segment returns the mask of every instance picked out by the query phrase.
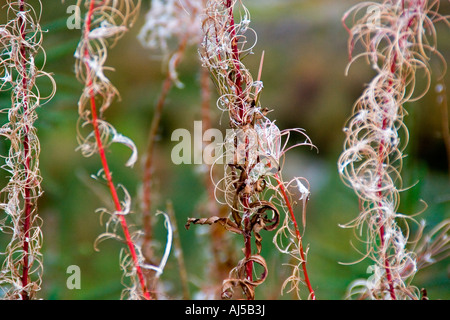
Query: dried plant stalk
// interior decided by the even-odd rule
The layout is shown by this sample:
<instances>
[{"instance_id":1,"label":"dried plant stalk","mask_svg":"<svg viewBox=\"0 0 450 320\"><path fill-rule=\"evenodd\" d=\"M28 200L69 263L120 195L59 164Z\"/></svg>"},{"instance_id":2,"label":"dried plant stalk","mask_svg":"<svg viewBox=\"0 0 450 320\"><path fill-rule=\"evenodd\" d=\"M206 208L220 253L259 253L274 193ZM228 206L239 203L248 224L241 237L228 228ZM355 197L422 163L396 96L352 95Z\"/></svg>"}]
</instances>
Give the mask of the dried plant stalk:
<instances>
[{"instance_id":1,"label":"dried plant stalk","mask_svg":"<svg viewBox=\"0 0 450 320\"><path fill-rule=\"evenodd\" d=\"M90 156L98 152L103 166L95 178L106 180L114 205L114 211L112 212L105 208L98 211L109 214L109 218L106 224L106 232L97 238L96 245L106 238L118 238L127 244L127 250L121 252L121 266L124 271L124 277L132 281L123 292L122 298L139 299L151 299L145 283L142 268L144 262L140 248L140 239L141 235L138 231L131 232L125 217L130 213L131 203L131 198L124 186L114 184L111 173L105 153L105 148L115 142L123 144L132 150L132 155L125 166L132 167L137 159L137 150L132 140L118 133L111 124L102 119L102 114L111 104L118 95L118 91L104 74L107 69L104 64L106 60L109 47L115 44L134 22L140 7L140 1L126 0L111 1L107 0L100 3L93 0L79 1L77 6L81 7L83 1L88 9L84 23L83 34L78 46L75 56L77 60L76 65L76 75L85 86L84 91L79 101L78 106L80 118L80 124L78 132L79 148L84 156ZM118 192L121 188L124 194L124 200L120 200ZM118 235L116 231L119 225L123 232L123 237ZM86 127L93 129L87 134L82 134Z\"/></svg>"},{"instance_id":2,"label":"dried plant stalk","mask_svg":"<svg viewBox=\"0 0 450 320\"><path fill-rule=\"evenodd\" d=\"M425 95L430 85L431 73L429 62L432 56L436 56L443 61L443 73L445 73L445 62L436 49L435 21L449 19L438 15L439 1L409 0L385 0L380 3L372 2L363 2L350 9L345 15L343 21L352 18L353 27L347 29L350 35L349 45L351 61L349 66L358 58L366 58L377 73L355 104L352 115L345 129L346 137L344 149L339 160L339 172L344 182L357 193L360 203L360 215L346 227L355 227L366 246L365 257L372 259L374 264L371 268L373 274L367 281L357 281L351 286L349 295L379 299L418 299L420 294L417 288L411 285L411 281L418 268L415 254L406 247L410 241L408 224L415 221L413 217L399 213L399 192L402 188L401 170L404 150L408 142L408 131L403 121L406 114L404 107L406 103L419 99ZM416 88L416 80L419 74L424 74L427 81L424 90L420 91ZM353 51L359 44L363 51L355 55ZM406 226L403 230L400 225Z\"/></svg>"},{"instance_id":3,"label":"dried plant stalk","mask_svg":"<svg viewBox=\"0 0 450 320\"><path fill-rule=\"evenodd\" d=\"M192 224L219 224L229 231L244 236L244 257L222 283L222 298L228 299L233 297L235 288L240 288L246 299L255 299L255 288L264 282L268 273L267 264L261 255L262 243L261 230L274 231L278 228L281 218L280 207L286 215L282 227L275 233L274 241L281 251L297 259L293 274L283 286L291 284L291 289L298 292L300 288L300 269L304 270L304 279L310 292L309 297L315 300L315 295L309 280L306 269L306 253L303 249L301 233L296 222L292 205L292 191L287 189L295 180L296 191L305 206L310 191L302 182L307 181L302 178L296 178L288 183L282 182L280 160L288 150L299 145L313 145L302 129L280 130L276 124L267 117L268 109L261 107L259 98L263 86L260 78L261 70L256 81L242 62L243 58L251 52L256 43L256 32L249 27L250 13L241 1L228 1L211 0L207 2L205 17L202 24L204 36L200 54L203 65L209 70L212 79L220 96L217 103L220 110L228 113L231 129L225 139L225 152L220 160L224 160L224 176L219 182L215 182L216 194L219 203L226 204L231 212L228 217L189 218L186 225L187 229ZM306 142L287 148L289 136L295 132L306 138ZM263 271L259 275L254 274L257 264ZM255 242L255 251L252 245L253 237ZM223 194L223 199L219 199L218 194ZM234 17L239 17L240 21L236 22ZM270 193L270 200L264 199Z\"/></svg>"},{"instance_id":4,"label":"dried plant stalk","mask_svg":"<svg viewBox=\"0 0 450 320\"><path fill-rule=\"evenodd\" d=\"M42 45L42 31L39 24L39 12L25 1L7 1L6 7L8 22L0 27L0 91L11 91L11 107L0 110L7 115L8 122L4 123L0 130L0 135L6 140L9 147L8 153L3 155L4 163L2 167L9 175L9 180L7 184L1 191L1 199L0 208L5 212L5 217L0 219L0 231L11 235L11 239L5 250L1 254L4 258L0 278L0 296L5 299L21 299L26 300L34 298L41 287L43 269L41 248L42 244L41 219L37 213L37 200L42 194L39 164L40 145L34 125L37 118L36 109L52 98L56 87L51 75L43 71L43 66L35 65L35 57L40 52L44 52ZM53 90L47 97L42 96L36 84L37 78L47 78L51 83Z\"/></svg>"},{"instance_id":5,"label":"dried plant stalk","mask_svg":"<svg viewBox=\"0 0 450 320\"><path fill-rule=\"evenodd\" d=\"M166 75L154 111L148 135L147 146L143 164L143 173L141 193L141 207L144 230L144 238L142 248L146 263L152 264L155 259L153 249L153 226L152 203L153 191L154 153L159 126L168 94L174 85L179 88L183 88L183 84L178 77L177 68L184 56L188 45L198 45L201 39L200 14L203 9L203 0L190 0L181 2L176 0L156 0L151 2L151 7L145 17L145 22L138 35L138 39L143 46L152 50L154 55L161 54L164 62ZM147 285L151 288L156 288L157 284L154 273L150 270L146 274ZM175 48L169 45L169 41L175 43ZM183 293L186 297L186 289Z\"/></svg>"}]
</instances>

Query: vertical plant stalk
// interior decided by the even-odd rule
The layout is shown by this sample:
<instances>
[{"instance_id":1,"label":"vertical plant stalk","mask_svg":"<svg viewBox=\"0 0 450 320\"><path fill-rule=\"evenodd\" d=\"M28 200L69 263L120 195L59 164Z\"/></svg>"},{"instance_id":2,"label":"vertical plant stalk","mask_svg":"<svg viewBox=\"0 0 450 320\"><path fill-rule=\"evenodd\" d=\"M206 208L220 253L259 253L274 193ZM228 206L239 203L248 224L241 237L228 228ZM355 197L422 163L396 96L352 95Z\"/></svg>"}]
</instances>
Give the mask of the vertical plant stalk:
<instances>
[{"instance_id":1,"label":"vertical plant stalk","mask_svg":"<svg viewBox=\"0 0 450 320\"><path fill-rule=\"evenodd\" d=\"M112 215L112 219L118 219L124 236L124 241L131 257L132 273L136 274L140 288L140 292L144 299L151 299L150 294L147 289L140 262L139 253L130 231L126 219L128 209L124 209L115 186L105 153L105 137L112 133L114 136L112 142L118 142L130 146L134 151L135 147L129 139L119 134L99 118L96 96L103 98L101 110L107 109L113 96L117 93L104 75L102 70L103 66L98 64L101 60L102 56L96 56L97 53L106 53L106 38L113 36L119 37L126 29L127 19L136 12L129 12L134 4L126 0L112 3L108 1L96 5L95 0L90 0L86 17L82 41L76 55L84 65L85 85L87 90L86 97L89 101L90 109L89 113L84 110L84 99L80 100L79 106L81 115L93 126L94 145L88 145L89 138L80 146L85 154L89 155L96 151L100 157L103 176L107 183L114 205L115 211ZM124 19L122 26L111 25L115 14L119 14L120 18ZM96 52L88 45L90 41L99 39L100 50ZM95 11L100 15L97 28L92 28ZM106 19L109 10L111 10L110 20ZM132 167L134 161L126 163ZM98 82L94 82L93 76L96 76ZM80 77L80 65L77 65ZM106 92L101 92L103 85ZM138 10L139 2L134 9ZM126 200L124 206L129 206ZM107 7L110 5L118 7ZM121 13L121 9L126 11ZM97 51L99 47L94 47ZM137 293L136 297L141 296Z\"/></svg>"},{"instance_id":2,"label":"vertical plant stalk","mask_svg":"<svg viewBox=\"0 0 450 320\"><path fill-rule=\"evenodd\" d=\"M285 214L283 225L275 234L273 241L280 250L296 260L306 270L306 258L304 254L300 233L291 232L292 224L298 229L292 207L289 212L290 202L286 203L287 193L283 198L282 191L286 193L285 184L280 181L281 159L287 150L300 145L312 145L309 139L300 128L280 131L273 121L267 118L268 109L260 106L260 96L263 86L260 80L262 61L257 80L254 81L250 72L242 62L243 58L251 53L256 43L256 32L249 27L250 13L240 0L208 0L206 8L206 14L202 25L204 36L200 56L203 64L208 70L220 96L217 102L218 108L229 115L231 129L225 138L225 152L219 160L224 160L224 177L215 183L216 199L229 207L231 213L229 217L189 218L185 227L189 228L191 224L217 224L234 233L241 235L244 239L243 251L244 256L223 282L222 289L222 299L231 299L235 288L240 288L247 299L255 299L255 288L264 282L268 274L267 264L261 254L263 240L260 230L275 231L280 223L280 207ZM296 264L291 275L284 283L282 291L287 283L291 283L292 289L299 293L300 269ZM286 148L291 133L298 133L306 138L306 142ZM300 182L300 178L293 178L301 190L301 199L305 200L309 192ZM307 275L310 292L309 298L316 298ZM268 191L275 191L268 201L264 197ZM223 194L224 200L219 199L217 194ZM275 205L273 201L280 202L280 206ZM255 272L262 268L260 275ZM240 22L234 21L240 16ZM287 140L282 144L284 136Z\"/></svg>"},{"instance_id":3,"label":"vertical plant stalk","mask_svg":"<svg viewBox=\"0 0 450 320\"><path fill-rule=\"evenodd\" d=\"M24 233L23 248L24 256L23 260L22 283L23 288L27 287L28 283L29 261L29 245L31 218L31 213L33 205L30 198L31 192L28 186L31 182L32 177L29 176L30 168L30 160L31 162L29 143L29 134L30 128L27 123L24 128L25 132L23 139L24 155L24 167L27 174L24 200L25 202L25 207L24 212L25 214L23 227ZM19 3L19 16L18 23L19 21L21 42L20 47L20 62L22 65L23 72L22 77L22 87L20 91L23 95L23 112L26 117L28 111L28 101L26 93L28 89L27 84L28 80L26 71L27 67L26 65L27 61L26 54L27 56L27 50L24 44L26 40L25 20L24 22L23 17L25 13L25 1L21 0ZM29 300L29 294L24 290L22 293L22 300Z\"/></svg>"},{"instance_id":4,"label":"vertical plant stalk","mask_svg":"<svg viewBox=\"0 0 450 320\"><path fill-rule=\"evenodd\" d=\"M404 222L409 230L408 223L416 221L411 217L398 213L403 151L409 141L408 131L403 121L406 114L404 107L406 103L418 100L426 94L430 85L431 74L429 61L433 55L445 62L436 49L436 37L433 20L448 20L436 12L439 6L439 1L393 0L385 0L381 3L365 2L352 7L343 17L344 25L350 35L349 43L350 61L349 66L357 59L365 57L377 73L355 104L353 114L344 130L346 134L344 150L338 162L339 171L344 183L353 188L359 198L361 211L358 217L346 226L358 228L361 236L365 231L367 239L362 240L366 243L367 254L376 264L371 267L375 274L365 281L356 280L350 287L350 295L357 294L375 299L417 299L421 293L410 283L417 270L417 261L413 252L407 248L409 234L404 232L399 226L398 221ZM418 72L424 72L427 83L423 92L417 92L416 81ZM355 45L362 44L363 52L352 57ZM353 19L353 26L349 29L344 22L350 15Z\"/></svg>"},{"instance_id":5,"label":"vertical plant stalk","mask_svg":"<svg viewBox=\"0 0 450 320\"><path fill-rule=\"evenodd\" d=\"M236 107L238 111L238 118L240 122L238 125L242 127L247 124L244 120L244 114L249 111L244 109L247 107L241 102L243 98L243 93L241 72L239 63L240 59L239 50L237 44L239 39L236 33L234 17L234 5L233 0L226 0L226 4L225 6L228 10L230 24L229 26L230 30L229 31L231 39L232 59L235 63L234 64L235 71L234 78L234 82L235 94L238 99ZM251 239L251 232L243 232L244 240L244 249L245 257L248 261L246 264L246 276L249 281L253 281L253 262L250 258L252 254ZM244 220L244 226L245 230L249 230L250 221L249 198L248 194L244 192L242 204L245 210L243 218ZM245 158L249 159L249 142L248 137L245 137L244 146L245 154Z\"/></svg>"},{"instance_id":6,"label":"vertical plant stalk","mask_svg":"<svg viewBox=\"0 0 450 320\"><path fill-rule=\"evenodd\" d=\"M152 208L152 197L153 195L152 188L154 165L153 166L155 144L164 105L166 98L172 86L172 80L168 74L163 83L162 90L154 110L151 126L149 131L145 158L143 171L141 203L143 229L144 233L142 246L143 250L143 254L146 264L154 265L154 253L152 247L153 235L153 215L151 210ZM145 278L146 284L152 293L152 298L157 299L155 271L150 269L145 272Z\"/></svg>"},{"instance_id":7,"label":"vertical plant stalk","mask_svg":"<svg viewBox=\"0 0 450 320\"><path fill-rule=\"evenodd\" d=\"M187 48L191 45L198 46L201 40L200 33L201 29L200 22L200 15L204 6L204 0L190 0L181 2L177 0L156 0L151 2L151 7L145 17L145 23L138 35L138 39L144 47L150 49L154 52L161 52L167 68L161 91L155 106L147 141L147 145L143 168L143 173L141 197L141 205L145 235L144 233L143 253L147 263L151 264L155 258L152 246L153 234L153 226L152 201L153 193L152 189L154 168L153 158L155 150L156 138L167 97L173 87L183 88L183 84L178 78L177 69L183 58ZM156 286L156 279L153 271L149 270L146 274L147 281L152 287Z\"/></svg>"},{"instance_id":8,"label":"vertical plant stalk","mask_svg":"<svg viewBox=\"0 0 450 320\"><path fill-rule=\"evenodd\" d=\"M227 241L225 230L219 226L215 226L209 234L212 244L211 246L213 258L214 259L212 263L208 268L211 272L212 276L220 281L227 277L229 270L229 266L233 264L234 254ZM200 73L201 99L201 111L202 127L203 131L202 136L205 137L205 133L212 128L211 92L210 77L209 71L205 68L201 68ZM206 209L207 215L211 217L220 215L220 210L226 208L226 207L218 205L215 195L215 186L213 182L217 176L216 171L213 165L204 163L207 168L204 180L207 195L206 204ZM213 297L218 295L214 292ZM205 143L204 147L206 147L206 141Z\"/></svg>"},{"instance_id":9,"label":"vertical plant stalk","mask_svg":"<svg viewBox=\"0 0 450 320\"><path fill-rule=\"evenodd\" d=\"M294 225L295 234L298 242L299 247L298 249L301 261L302 268L303 270L304 280L306 284L309 291L309 295L311 300L316 300L315 292L310 281L307 269L306 262L306 256L304 251L302 237L300 231L294 212L293 207L289 198L287 190L285 188L283 183L278 174L276 173L275 178L278 183L279 188L286 205L292 221ZM304 206L307 204L305 200Z\"/></svg>"},{"instance_id":10,"label":"vertical plant stalk","mask_svg":"<svg viewBox=\"0 0 450 320\"><path fill-rule=\"evenodd\" d=\"M1 110L8 113L8 122L3 125L0 130L0 135L10 142L8 154L1 157L6 161L1 167L9 174L9 182L2 190L2 200L0 207L7 217L0 219L0 231L11 234L11 240L2 254L5 257L0 274L0 286L1 296L6 299L19 299L26 300L33 299L40 288L43 269L41 249L42 245L41 219L37 214L37 198L41 195L39 163L40 146L34 123L37 118L36 109L52 98L55 92L55 84L51 75L38 68L35 64L35 57L39 51L43 51L41 46L42 34L37 13L34 8L24 0L6 2L8 22L0 27L0 91L11 91L11 108ZM52 91L47 98L42 98L36 84L36 79L42 77L51 81Z\"/></svg>"},{"instance_id":11,"label":"vertical plant stalk","mask_svg":"<svg viewBox=\"0 0 450 320\"><path fill-rule=\"evenodd\" d=\"M381 138L378 154L379 155L378 160L377 172L378 182L377 186L378 190L378 199L383 199L383 168L389 160L389 147L384 138ZM391 272L390 262L385 251L383 249L381 252L382 257L381 258L384 263L384 268L389 289L389 293L392 300L396 300L396 296L394 288L393 278ZM385 219L382 200L378 202L379 211L378 209L379 219L379 236L381 248L385 248L385 238L386 234L385 229L386 227L384 223ZM395 53L390 63L390 77L394 78L396 75L396 69L397 59ZM385 117L383 112L381 123L382 123L381 132L386 130L390 120L389 118ZM392 94L393 90L392 86L393 82L392 80L388 80L388 94ZM390 111L382 107L385 113ZM389 101L382 101L388 105ZM403 1L401 5L404 5Z\"/></svg>"},{"instance_id":12,"label":"vertical plant stalk","mask_svg":"<svg viewBox=\"0 0 450 320\"><path fill-rule=\"evenodd\" d=\"M92 123L94 129L96 140L98 145L98 149L103 169L114 204L116 211L119 212L123 210L115 187L106 157L104 148L100 134L99 125L98 126L97 108L95 102L95 97L91 89L90 96L91 94L91 101ZM147 291L143 275L136 252L135 246L131 238L127 223L124 215L119 215L120 222L123 230L126 244L130 252L142 289L143 294L146 299L150 298L149 292ZM92 80L88 78L88 87L92 87ZM85 65L88 75L90 71L88 65Z\"/></svg>"},{"instance_id":13,"label":"vertical plant stalk","mask_svg":"<svg viewBox=\"0 0 450 320\"><path fill-rule=\"evenodd\" d=\"M152 184L154 167L153 163L154 157L154 152L156 139L166 99L173 86L175 80L171 73L167 73L163 83L161 91L155 107L153 116L148 136L143 172L142 189L142 211L144 230L145 233L143 247L144 251L144 255L148 263L152 264L153 256L151 252L151 242L153 238L152 221ZM177 67L185 50L187 42L187 38L184 38L179 46L177 51L173 54L174 59L173 64L173 68Z\"/></svg>"}]
</instances>

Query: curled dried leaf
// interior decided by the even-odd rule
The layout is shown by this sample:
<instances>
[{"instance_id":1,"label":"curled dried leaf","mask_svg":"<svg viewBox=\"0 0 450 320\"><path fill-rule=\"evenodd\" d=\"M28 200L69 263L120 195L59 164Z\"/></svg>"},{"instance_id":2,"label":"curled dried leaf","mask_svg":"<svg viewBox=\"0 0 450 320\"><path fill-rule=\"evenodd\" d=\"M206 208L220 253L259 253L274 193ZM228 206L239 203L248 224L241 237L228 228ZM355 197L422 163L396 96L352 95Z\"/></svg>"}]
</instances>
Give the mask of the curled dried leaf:
<instances>
[{"instance_id":1,"label":"curled dried leaf","mask_svg":"<svg viewBox=\"0 0 450 320\"><path fill-rule=\"evenodd\" d=\"M222 218L214 216L213 217L205 218L188 218L186 225L185 224L186 229L189 229L191 224L206 225L204 224L211 225L217 223L223 226L227 230L238 234L242 234L243 231L240 228L240 227L233 222L227 218Z\"/></svg>"}]
</instances>

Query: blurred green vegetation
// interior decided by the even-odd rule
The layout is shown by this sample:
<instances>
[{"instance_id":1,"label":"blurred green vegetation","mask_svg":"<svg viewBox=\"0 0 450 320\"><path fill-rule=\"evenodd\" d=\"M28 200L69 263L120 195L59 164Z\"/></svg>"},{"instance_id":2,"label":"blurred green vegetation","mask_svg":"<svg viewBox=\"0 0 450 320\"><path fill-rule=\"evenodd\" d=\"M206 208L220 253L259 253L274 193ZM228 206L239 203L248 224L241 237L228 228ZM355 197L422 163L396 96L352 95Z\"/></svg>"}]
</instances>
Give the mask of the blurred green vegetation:
<instances>
[{"instance_id":1,"label":"blurred green vegetation","mask_svg":"<svg viewBox=\"0 0 450 320\"><path fill-rule=\"evenodd\" d=\"M252 26L258 34L258 43L253 54L244 61L256 76L261 54L265 50L262 104L274 110L270 115L281 129L303 127L318 149L298 148L288 153L284 170L284 177L303 176L311 183L311 198L308 204L305 243L309 244L308 271L318 299L343 299L348 285L355 279L368 276L366 271L371 261L350 265L339 264L357 261L360 257L352 245L359 246L351 230L340 228L358 214L358 201L352 190L343 185L338 175L336 162L343 148L344 136L342 129L351 112L353 104L373 75L369 66L359 61L352 67L348 77L344 73L348 61L347 35L341 24L342 13L359 1L301 0L250 0L245 2L252 15ZM90 176L101 168L97 155L86 159L76 149L77 102L83 87L75 78L73 57L80 35L80 30L69 30L66 26L66 8L76 1L43 1L41 23L45 32L43 45L47 54L45 71L52 72L58 87L55 98L39 110L39 118L36 124L41 143L41 166L44 194L39 201L39 214L43 217L44 249L44 263L43 288L39 297L46 299L118 299L122 290L119 251L122 245L114 240L102 242L99 252L94 251L93 242L104 230L95 209L109 205L107 190L99 183L93 182ZM200 107L199 69L196 48L190 48L179 68L180 79L186 86L182 89L172 88L165 107L156 152L156 199L154 211L164 210L166 201L173 201L190 285L191 298L199 297L199 291L211 282L208 276L210 249L206 226L194 226L188 231L183 227L188 216L199 216L199 207L206 199L202 172L194 165L172 165L169 152L175 143L170 140L171 132L178 128L192 129L194 120L201 120ZM423 99L405 107L409 113L406 121L411 137L403 167L404 187L413 186L402 193L400 212L413 215L423 209L422 200L429 206L420 218L426 219L430 228L445 218L450 218L450 187L446 156L434 86ZM139 44L136 37L150 4L150 0L143 0L140 17L134 27L109 53L106 65L114 67L115 71L107 74L122 96L105 114L106 119L121 133L133 139L143 157L154 106L160 92L164 71L161 62ZM129 217L140 226L138 195L142 167L139 162L134 169L123 167L130 150L121 146L112 146L107 154L116 182L125 185L133 198L134 215ZM291 299L290 295L280 296L281 285L287 270L285 258L274 250L270 234L264 233L263 249L269 268L269 279L257 289L257 299ZM420 288L425 287L431 299L450 299L449 259L417 273L414 284ZM164 297L181 298L181 286L176 257L172 254L161 280ZM81 267L81 290L70 290L66 288L67 268L70 264ZM450 29L438 24L439 49L450 62ZM155 240L162 255L166 234L161 217L157 219ZM221 115L214 107L215 94L211 102L214 114L213 122L218 128ZM239 256L242 243L240 236L230 235ZM9 103L9 94L0 93L1 109ZM450 13L449 3L444 0L441 10ZM450 87L448 74L445 82ZM222 129L228 122L223 120Z\"/></svg>"}]
</instances>

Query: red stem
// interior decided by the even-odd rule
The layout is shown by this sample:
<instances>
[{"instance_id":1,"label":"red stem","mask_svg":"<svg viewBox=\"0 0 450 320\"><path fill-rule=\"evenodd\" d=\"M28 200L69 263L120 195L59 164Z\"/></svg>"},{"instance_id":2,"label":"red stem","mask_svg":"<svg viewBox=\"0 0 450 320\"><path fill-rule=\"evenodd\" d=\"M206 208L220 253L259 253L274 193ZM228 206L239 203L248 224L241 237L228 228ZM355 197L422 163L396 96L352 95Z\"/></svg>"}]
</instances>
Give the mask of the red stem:
<instances>
[{"instance_id":1,"label":"red stem","mask_svg":"<svg viewBox=\"0 0 450 320\"><path fill-rule=\"evenodd\" d=\"M84 53L86 61L85 63L87 78L87 86L91 89L89 90L92 118L92 123L104 172L111 195L112 196L116 211L120 212L122 209L118 195L112 177L106 157L104 147L101 138L98 122L97 107L96 108L95 95L92 88L93 81L90 74L91 72L88 62L89 56L89 51L87 47ZM130 235L127 223L124 215L119 215L120 222L122 227L126 243L130 252L142 290L144 297L148 300L152 299L146 287L142 270L139 263L135 247ZM85 42L89 41L88 39L94 7L95 0L91 0L89 10L86 21L85 38Z\"/></svg>"},{"instance_id":2,"label":"red stem","mask_svg":"<svg viewBox=\"0 0 450 320\"><path fill-rule=\"evenodd\" d=\"M235 73L235 80L234 78L236 92L236 96L240 99L242 95L242 78L240 72L240 67L238 62L240 58L239 55L239 51L237 45L237 39L233 11L232 0L227 0L226 6L229 10L230 24L230 34L232 41L232 57L234 61ZM244 217L244 227L246 231L250 222L249 197L245 194L243 197L243 206L245 210ZM245 255L246 259L249 259L251 255L251 229L250 232L244 232L244 239ZM238 122L242 125L244 125L244 104L238 99L237 111L238 109ZM246 265L246 271L248 280L252 281L253 277L253 261L248 261ZM246 157L248 160L248 138L246 138Z\"/></svg>"},{"instance_id":3,"label":"red stem","mask_svg":"<svg viewBox=\"0 0 450 320\"><path fill-rule=\"evenodd\" d=\"M155 109L149 134L146 157L144 165L142 201L142 210L144 230L144 239L143 248L149 248L152 237L152 233L151 198L152 193L151 189L153 170L153 153L157 132L162 114L162 111L166 97L172 87L173 82L168 73L163 84L161 93L157 103ZM147 259L152 257L146 257Z\"/></svg>"},{"instance_id":4,"label":"red stem","mask_svg":"<svg viewBox=\"0 0 450 320\"><path fill-rule=\"evenodd\" d=\"M240 67L238 61L240 61L239 52L237 45L237 38L234 19L232 0L228 0L226 5L229 9L230 23L230 33L232 41L232 56L234 61L235 61L234 65L235 71L235 80L236 96L241 99L242 91L242 79L240 71ZM238 99L238 121L244 126L244 104Z\"/></svg>"},{"instance_id":5,"label":"red stem","mask_svg":"<svg viewBox=\"0 0 450 320\"><path fill-rule=\"evenodd\" d=\"M240 67L238 63L239 59L239 51L237 45L237 37L235 28L233 11L232 0L227 0L226 5L229 9L230 23L230 35L232 39L232 49L233 59L235 62L235 80L236 96L241 99L242 91L242 78L240 72ZM303 261L302 266L304 272L305 280L309 289L311 298L315 301L315 295L313 290L307 273L305 256L299 230L293 211L292 207L285 191L284 186L278 178L277 179L281 187L281 191L288 207L292 219L294 223L300 248L300 254ZM251 256L251 233L245 232L244 234L245 254L247 259ZM244 226L246 227L250 223L248 207L249 207L249 200L247 196L244 196L243 201L243 205L245 209L244 220ZM238 104L238 119L241 124L245 126L244 118L245 112L243 103L239 101ZM247 263L246 268L247 277L251 282L252 276L253 264L251 261ZM246 139L246 144L248 143L248 139ZM248 148L246 148L247 152L248 153ZM248 160L248 154L247 155L246 154Z\"/></svg>"},{"instance_id":6,"label":"red stem","mask_svg":"<svg viewBox=\"0 0 450 320\"><path fill-rule=\"evenodd\" d=\"M250 221L249 201L249 197L246 195L244 195L243 200L243 205L245 209L244 218L244 241L245 253L245 257L248 261L246 264L246 270L247 278L249 281L253 281L253 262L248 260L250 259L251 253L251 234L252 230L248 228Z\"/></svg>"},{"instance_id":7,"label":"red stem","mask_svg":"<svg viewBox=\"0 0 450 320\"><path fill-rule=\"evenodd\" d=\"M23 225L24 232L23 247L23 252L22 287L24 288L28 285L29 267L29 241L31 221L31 214L33 203L32 205L30 197L31 191L29 185L31 182L31 176L29 175L31 159L30 154L29 138L28 136L30 128L28 124L25 124L25 133L23 141L25 162L24 160L24 165L27 177L26 182L24 201L25 201L25 210L24 208L25 215ZM22 43L20 45L20 55L22 68L23 70L22 81L23 117L26 118L28 111L28 99L26 91L27 91L28 81L26 69L26 48L23 44L26 37L25 22L21 14L19 15L18 22L20 26L20 34ZM25 0L20 0L19 11L22 14L25 10ZM29 296L25 289L21 294L23 300L29 300Z\"/></svg>"},{"instance_id":8,"label":"red stem","mask_svg":"<svg viewBox=\"0 0 450 320\"><path fill-rule=\"evenodd\" d=\"M384 265L386 273L387 280L388 282L390 295L393 300L396 300L396 297L390 268L390 264L387 256L384 253ZM383 164L383 159L382 155L385 143L383 139L380 144L379 151L379 163L378 176L379 174L378 188L381 189L382 185L382 177L381 172ZM383 212L380 208L379 213L379 217L381 222L380 224L379 231L381 247L383 248L385 244L385 227L383 223ZM385 117L383 120L383 130L385 130L387 125L387 120ZM382 197L382 191L378 191L378 195L381 200ZM377 205L381 208L383 204L380 203Z\"/></svg>"},{"instance_id":9,"label":"red stem","mask_svg":"<svg viewBox=\"0 0 450 320\"><path fill-rule=\"evenodd\" d=\"M245 210L244 217L244 238L245 256L248 261L246 267L247 278L249 281L253 281L253 261L250 261L249 259L251 255L251 234L252 230L249 228L250 222L250 217L251 213L249 209L249 195L244 194L243 199L243 206ZM248 148L249 142L248 136L246 136L245 141L246 159L250 158L249 157L249 152Z\"/></svg>"},{"instance_id":10,"label":"red stem","mask_svg":"<svg viewBox=\"0 0 450 320\"><path fill-rule=\"evenodd\" d=\"M389 292L392 300L396 300L396 296L388 257L385 254L384 261L384 265L387 279L389 287ZM385 148L385 141L381 139L379 150L379 167L378 171L379 177L378 188L381 189L382 185L382 179L381 172L383 164L383 158L382 154ZM381 223L379 230L381 247L385 246L385 226ZM393 75L395 74L397 66L397 53L395 52L392 60L390 70ZM383 117L382 130L385 130L387 126L387 118ZM410 18L406 28L410 28L414 21L414 18ZM381 209L379 212L380 220L383 221L383 213ZM406 1L402 0L402 11L406 10L405 9L405 2ZM381 190L377 193L380 198L382 197L382 192ZM398 41L401 41L400 46L404 41L405 36ZM418 6L422 6L424 4L419 1ZM389 86L392 86L392 80L389 81ZM392 91L391 87L388 92ZM379 203L379 207L381 207L381 203Z\"/></svg>"},{"instance_id":11,"label":"red stem","mask_svg":"<svg viewBox=\"0 0 450 320\"><path fill-rule=\"evenodd\" d=\"M156 141L157 132L159 127L166 99L173 85L174 80L171 73L168 72L162 86L162 89L160 95L156 104L154 113L148 136L146 155L143 171L143 191L142 193L143 197L142 201L143 203L142 208L145 237L143 247L145 248L149 246L152 239L151 205L151 190L152 178L154 169L153 164L154 149ZM172 56L177 55L177 57L173 64L175 69L181 59L181 58L186 48L188 38L186 36L180 43L177 51L174 52Z\"/></svg>"},{"instance_id":12,"label":"red stem","mask_svg":"<svg viewBox=\"0 0 450 320\"><path fill-rule=\"evenodd\" d=\"M381 190L382 186L382 173L381 173L384 161L383 152L389 152L386 149L385 142L382 138L378 151L379 157L378 177L379 175L378 185L377 185L380 190L378 193L379 198L381 199L383 195ZM390 266L389 260L386 254L384 254L384 266L389 287L389 292L392 300L396 300L396 296ZM379 212L380 224L379 230L380 242L381 247L383 248L385 244L385 227L383 224L383 212L380 208ZM397 66L397 54L395 51L390 67L390 71L393 76L396 72ZM383 117L382 124L382 130L386 130L388 123L388 119L385 117ZM410 28L415 19L410 19L408 23L406 28ZM404 12L405 6L405 2L406 1L402 0L402 9ZM392 85L392 80L389 81L389 87L393 86ZM378 202L378 206L381 208L382 204ZM399 40L404 42L404 37ZM393 88L389 88L389 92L391 92ZM421 6L422 2L417 5Z\"/></svg>"},{"instance_id":13,"label":"red stem","mask_svg":"<svg viewBox=\"0 0 450 320\"><path fill-rule=\"evenodd\" d=\"M299 250L302 261L302 267L305 279L304 279L310 293L311 300L316 300L316 297L314 291L310 282L306 266L306 261L304 252L303 248L302 239L297 222L295 217L294 212L283 183L277 174L275 177L279 185L281 193L284 199L289 211L291 219L293 222L295 228L297 239L299 243Z\"/></svg>"},{"instance_id":14,"label":"red stem","mask_svg":"<svg viewBox=\"0 0 450 320\"><path fill-rule=\"evenodd\" d=\"M385 142L383 138L380 142L378 153L379 157L378 164L378 173L377 173L379 177L377 186L380 191L377 193L380 200L383 196L381 189L382 187L382 170L384 162L384 158L383 154L385 151ZM382 258L384 259L384 266L389 287L389 292L392 300L396 300L396 298L390 266L389 260L386 254L384 253ZM379 213L380 225L379 230L380 242L382 249L385 244L385 227L383 223L383 212L380 208ZM397 55L398 54L394 53L393 61L391 63L390 70L391 74L395 74L396 68ZM386 130L388 123L388 119L383 116L382 125L382 131ZM389 80L389 87L393 86L392 85L392 80ZM380 201L378 205L381 209L382 205ZM393 88L389 88L389 92L391 92Z\"/></svg>"}]
</instances>

